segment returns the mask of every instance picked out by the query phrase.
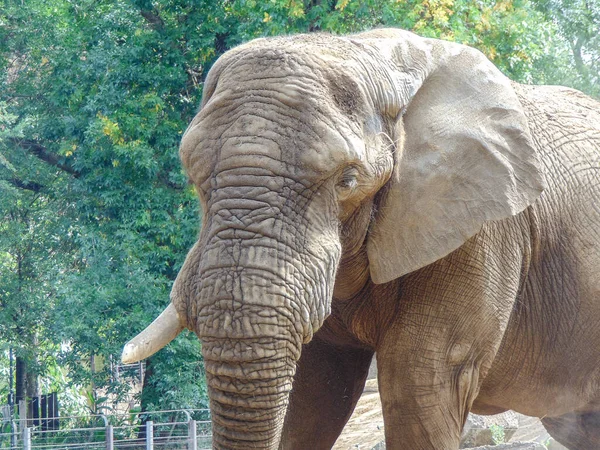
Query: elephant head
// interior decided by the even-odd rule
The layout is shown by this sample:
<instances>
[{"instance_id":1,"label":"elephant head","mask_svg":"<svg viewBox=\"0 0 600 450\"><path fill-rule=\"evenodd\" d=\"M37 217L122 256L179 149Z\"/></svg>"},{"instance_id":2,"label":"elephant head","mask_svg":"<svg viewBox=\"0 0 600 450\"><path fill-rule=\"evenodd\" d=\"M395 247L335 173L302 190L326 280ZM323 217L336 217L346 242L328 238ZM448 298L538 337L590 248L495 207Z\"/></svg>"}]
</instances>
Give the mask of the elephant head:
<instances>
[{"instance_id":1,"label":"elephant head","mask_svg":"<svg viewBox=\"0 0 600 450\"><path fill-rule=\"evenodd\" d=\"M204 211L202 230L173 287L170 306L150 327L125 347L124 359L131 362L148 356L169 342L185 326L201 339L209 389L215 448L277 448L297 362L303 343L308 343L329 314L332 302L350 298L369 282L386 283L444 257L476 233L485 221L502 219L522 211L537 198L543 187L525 117L509 81L479 52L465 46L422 38L401 30L380 30L353 36L307 35L255 40L223 55L211 70L205 83L202 107L183 136L179 155L197 191Z\"/></svg>"}]
</instances>

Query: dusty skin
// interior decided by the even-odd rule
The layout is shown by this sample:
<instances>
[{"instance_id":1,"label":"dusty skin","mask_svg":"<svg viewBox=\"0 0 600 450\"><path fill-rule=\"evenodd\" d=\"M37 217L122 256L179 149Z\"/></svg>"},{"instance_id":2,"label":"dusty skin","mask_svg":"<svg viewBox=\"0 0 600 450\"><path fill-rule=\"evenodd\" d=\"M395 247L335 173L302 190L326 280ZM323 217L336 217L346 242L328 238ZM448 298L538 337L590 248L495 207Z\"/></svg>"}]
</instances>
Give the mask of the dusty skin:
<instances>
[{"instance_id":1,"label":"dusty skin","mask_svg":"<svg viewBox=\"0 0 600 450\"><path fill-rule=\"evenodd\" d=\"M124 358L130 361L149 356L185 327L195 332L202 342L213 423L213 447L220 449L329 449L334 444L362 392L371 359L376 351L387 449L456 450L467 413L492 414L509 409L540 418L552 436L570 449L600 449L600 124L600 104L578 92L567 88L522 86L510 82L479 51L453 43L421 38L405 31L389 29L342 37L316 34L256 40L229 51L217 61L206 80L202 108L183 135L180 157L199 195L204 213L201 233L172 288L170 308L126 348Z\"/></svg>"}]
</instances>

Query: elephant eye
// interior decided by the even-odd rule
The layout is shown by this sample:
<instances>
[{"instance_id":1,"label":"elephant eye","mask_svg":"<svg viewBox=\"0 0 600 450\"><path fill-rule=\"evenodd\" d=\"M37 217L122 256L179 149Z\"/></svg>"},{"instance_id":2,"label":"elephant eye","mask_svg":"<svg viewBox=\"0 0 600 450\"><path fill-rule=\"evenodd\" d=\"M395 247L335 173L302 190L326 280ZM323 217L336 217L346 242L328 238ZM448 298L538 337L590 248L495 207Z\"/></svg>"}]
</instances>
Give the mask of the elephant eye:
<instances>
[{"instance_id":1,"label":"elephant eye","mask_svg":"<svg viewBox=\"0 0 600 450\"><path fill-rule=\"evenodd\" d=\"M357 186L358 182L358 170L354 167L346 167L342 173L337 185L339 189L346 190L352 190Z\"/></svg>"}]
</instances>

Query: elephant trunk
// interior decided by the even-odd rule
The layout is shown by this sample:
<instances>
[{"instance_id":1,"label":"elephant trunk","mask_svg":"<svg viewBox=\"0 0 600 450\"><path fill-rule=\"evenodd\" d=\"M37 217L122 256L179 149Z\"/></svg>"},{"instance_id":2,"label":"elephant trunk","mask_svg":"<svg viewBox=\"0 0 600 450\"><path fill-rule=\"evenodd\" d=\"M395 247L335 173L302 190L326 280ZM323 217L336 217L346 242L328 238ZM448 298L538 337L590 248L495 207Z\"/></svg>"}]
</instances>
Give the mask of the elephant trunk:
<instances>
[{"instance_id":1,"label":"elephant trunk","mask_svg":"<svg viewBox=\"0 0 600 450\"><path fill-rule=\"evenodd\" d=\"M209 292L212 297L211 306L201 311L196 326L197 333L201 337L213 426L213 447L226 449L243 448L274 449L278 447L296 363L299 358L303 337L302 318L291 309L292 296L282 280L277 281L272 271L259 270L257 261L238 272L227 270L216 277L208 277L201 283L200 292Z\"/></svg>"},{"instance_id":2,"label":"elephant trunk","mask_svg":"<svg viewBox=\"0 0 600 450\"><path fill-rule=\"evenodd\" d=\"M260 342L237 341L225 343L204 343L203 348L206 367L208 388L213 427L213 448L220 449L278 449L296 362L289 358L251 362L226 362L218 355L224 352L223 346L231 348L224 353L232 352L236 354L238 347L243 346L250 353L257 353L250 348L263 347Z\"/></svg>"},{"instance_id":3,"label":"elephant trunk","mask_svg":"<svg viewBox=\"0 0 600 450\"><path fill-rule=\"evenodd\" d=\"M253 448L274 449L278 448L296 364L299 358L302 343L309 341L328 313L329 291L322 286L332 285L335 266L301 250L306 241L296 230L290 232L285 229L296 225L292 222L270 220L267 227L258 221L246 223L243 229L221 210L218 216L213 216L200 259L195 298L196 311L188 318L188 322L201 339L207 377L213 425L213 448ZM283 242L282 235L294 236L302 245L292 242Z\"/></svg>"},{"instance_id":4,"label":"elephant trunk","mask_svg":"<svg viewBox=\"0 0 600 450\"><path fill-rule=\"evenodd\" d=\"M208 204L201 238L186 260L171 293L172 300L186 327L195 331L201 341L206 371L213 425L213 447L218 448L278 448L293 378L303 342L309 341L328 315L336 267L341 250L337 236L337 218L331 220L314 214L307 205L306 192L303 186L294 184L278 185L283 178L274 180L257 169L251 177L233 169L217 177Z\"/></svg>"}]
</instances>

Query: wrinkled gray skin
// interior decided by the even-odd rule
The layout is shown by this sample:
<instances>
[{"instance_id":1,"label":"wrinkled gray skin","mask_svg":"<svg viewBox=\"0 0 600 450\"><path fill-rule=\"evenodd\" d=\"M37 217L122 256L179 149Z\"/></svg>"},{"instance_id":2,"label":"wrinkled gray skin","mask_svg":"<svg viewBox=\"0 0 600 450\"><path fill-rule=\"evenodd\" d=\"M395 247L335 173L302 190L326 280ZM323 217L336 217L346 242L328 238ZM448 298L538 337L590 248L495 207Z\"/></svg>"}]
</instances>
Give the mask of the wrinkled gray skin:
<instances>
[{"instance_id":1,"label":"wrinkled gray skin","mask_svg":"<svg viewBox=\"0 0 600 450\"><path fill-rule=\"evenodd\" d=\"M181 145L181 159L199 194L204 212L202 231L173 288L172 299L181 321L201 338L210 396L215 448L330 449L348 419L361 392L373 354L377 355L387 446L391 449L456 449L467 412L496 413L509 409L540 417L552 436L571 449L600 449L600 104L575 91L558 87L529 87L509 83L481 53L463 46L423 38L398 30L380 30L350 37L311 35L257 40L228 52L215 64L206 82L202 109L187 129Z\"/></svg>"}]
</instances>

